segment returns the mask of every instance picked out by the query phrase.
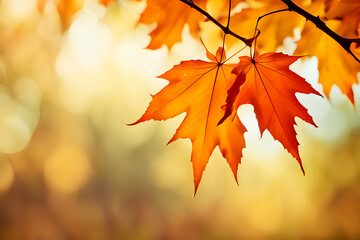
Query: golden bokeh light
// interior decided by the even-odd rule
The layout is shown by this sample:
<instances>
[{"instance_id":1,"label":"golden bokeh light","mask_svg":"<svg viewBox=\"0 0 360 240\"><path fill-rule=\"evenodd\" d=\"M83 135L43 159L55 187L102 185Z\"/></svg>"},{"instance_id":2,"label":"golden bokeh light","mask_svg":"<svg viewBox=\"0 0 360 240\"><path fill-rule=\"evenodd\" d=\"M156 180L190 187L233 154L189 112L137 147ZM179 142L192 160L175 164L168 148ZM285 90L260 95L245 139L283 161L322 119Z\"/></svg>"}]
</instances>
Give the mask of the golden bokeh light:
<instances>
[{"instance_id":1,"label":"golden bokeh light","mask_svg":"<svg viewBox=\"0 0 360 240\"><path fill-rule=\"evenodd\" d=\"M15 97L11 96L14 95L10 89L4 86L0 87L0 103L3 107L0 111L0 151L7 153L15 153L24 149L30 140L33 130L34 130L38 120L37 108L39 103L39 100L32 101L32 98L37 98L35 93L31 87L24 89L23 90L22 85L29 81L31 86L31 80L18 80L14 86Z\"/></svg>"},{"instance_id":2,"label":"golden bokeh light","mask_svg":"<svg viewBox=\"0 0 360 240\"><path fill-rule=\"evenodd\" d=\"M33 13L36 8L37 0L29 0L25 1L21 0L2 0L1 5L0 11L8 18L16 21L20 21L23 20L31 14Z\"/></svg>"},{"instance_id":3,"label":"golden bokeh light","mask_svg":"<svg viewBox=\"0 0 360 240\"><path fill-rule=\"evenodd\" d=\"M91 167L90 169L89 161L88 157L84 151L78 148L70 146L59 146L49 157L46 161L44 165L44 175L45 181L50 190L63 194L69 194L74 193L81 189L85 185L89 178Z\"/></svg>"}]
</instances>

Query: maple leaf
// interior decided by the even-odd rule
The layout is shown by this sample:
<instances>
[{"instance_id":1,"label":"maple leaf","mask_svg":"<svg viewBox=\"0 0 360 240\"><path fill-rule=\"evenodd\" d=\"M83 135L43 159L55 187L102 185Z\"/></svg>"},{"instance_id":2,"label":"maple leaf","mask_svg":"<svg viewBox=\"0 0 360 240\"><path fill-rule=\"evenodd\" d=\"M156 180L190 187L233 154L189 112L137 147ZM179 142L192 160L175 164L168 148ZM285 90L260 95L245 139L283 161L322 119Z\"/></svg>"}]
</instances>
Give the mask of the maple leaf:
<instances>
[{"instance_id":1,"label":"maple leaf","mask_svg":"<svg viewBox=\"0 0 360 240\"><path fill-rule=\"evenodd\" d=\"M304 29L302 34L302 38L298 41L298 45L295 54L305 55L309 54L317 56L318 60L319 78L319 82L323 87L324 94L328 97L333 86L336 85L340 88L341 92L347 96L354 105L354 94L352 88L353 84L358 84L357 74L360 70L360 64L354 60L354 58L343 49L340 45L327 35L323 33L309 24L307 24ZM351 15L351 18L345 18L343 21L333 20L326 21L326 24L332 29L342 36L347 37L357 37L357 27L356 22L354 22ZM360 55L358 50L352 48L355 54Z\"/></svg>"},{"instance_id":2,"label":"maple leaf","mask_svg":"<svg viewBox=\"0 0 360 240\"><path fill-rule=\"evenodd\" d=\"M359 18L360 10L360 1L358 0L327 0L325 1L326 13L326 18L329 19L340 19L348 16L351 15L354 17L353 21L355 21L358 25L360 20Z\"/></svg>"},{"instance_id":3,"label":"maple leaf","mask_svg":"<svg viewBox=\"0 0 360 240\"><path fill-rule=\"evenodd\" d=\"M198 60L183 61L159 77L168 80L170 83L154 96L146 111L142 117L131 125L152 119L157 120L165 120L186 112L186 116L169 143L181 138L189 138L192 143L192 152L191 159L193 166L195 193L196 192L204 170L215 147L218 145L222 154L226 159L237 182L237 171L242 155L242 150L245 146L245 140L243 134L247 131L238 117L224 121L219 127L217 124L224 114L224 110L221 108L225 103L228 88L230 87L235 78L230 78L234 64L223 64L224 59L226 59L224 50L220 47L217 51L215 56L206 49L208 58L210 62Z\"/></svg>"},{"instance_id":4,"label":"maple leaf","mask_svg":"<svg viewBox=\"0 0 360 240\"><path fill-rule=\"evenodd\" d=\"M151 41L147 47L149 49L159 49L164 43L170 49L174 44L181 41L181 35L185 24L189 24L190 33L196 37L200 29L199 22L204 19L203 15L196 11L195 11L190 7L178 0L148 0L147 5L139 20L140 23L150 24L157 23L157 27L150 33ZM207 2L207 0L194 0L193 2L198 6L204 9Z\"/></svg>"},{"instance_id":5,"label":"maple leaf","mask_svg":"<svg viewBox=\"0 0 360 240\"><path fill-rule=\"evenodd\" d=\"M296 92L307 94L313 93L322 96L310 86L304 79L289 69L290 65L301 57L285 55L281 53L267 53L252 59L246 56L240 57L240 62L232 71L237 75L236 79L228 92L226 109L224 117L219 121L220 127L222 122L232 118L231 116L236 116L236 111L241 104L250 104L254 106L254 111L257 118L261 134L267 129L275 139L279 141L299 163L302 171L304 172L298 149L299 144L296 137L295 124L295 116L315 126L316 126L306 108L301 105L295 95Z\"/></svg>"}]
</instances>

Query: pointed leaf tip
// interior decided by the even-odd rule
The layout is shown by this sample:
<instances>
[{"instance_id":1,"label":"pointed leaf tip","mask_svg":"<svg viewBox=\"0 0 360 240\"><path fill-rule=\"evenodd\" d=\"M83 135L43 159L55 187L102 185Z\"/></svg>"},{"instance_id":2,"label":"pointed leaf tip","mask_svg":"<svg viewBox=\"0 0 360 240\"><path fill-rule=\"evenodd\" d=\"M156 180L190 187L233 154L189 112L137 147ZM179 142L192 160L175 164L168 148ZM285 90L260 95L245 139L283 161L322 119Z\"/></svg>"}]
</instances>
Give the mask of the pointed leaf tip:
<instances>
[{"instance_id":1,"label":"pointed leaf tip","mask_svg":"<svg viewBox=\"0 0 360 240\"><path fill-rule=\"evenodd\" d=\"M141 122L140 119L132 123L126 124L128 126L132 126L136 125Z\"/></svg>"}]
</instances>

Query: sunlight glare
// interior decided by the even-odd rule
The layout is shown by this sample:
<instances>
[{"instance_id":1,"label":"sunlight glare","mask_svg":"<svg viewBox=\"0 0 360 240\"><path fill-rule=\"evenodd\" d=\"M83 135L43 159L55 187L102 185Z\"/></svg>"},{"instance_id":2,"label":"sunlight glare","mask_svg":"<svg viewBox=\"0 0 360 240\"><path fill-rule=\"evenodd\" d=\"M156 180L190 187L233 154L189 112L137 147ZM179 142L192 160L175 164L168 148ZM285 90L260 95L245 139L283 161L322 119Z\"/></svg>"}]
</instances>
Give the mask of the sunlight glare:
<instances>
[{"instance_id":1,"label":"sunlight glare","mask_svg":"<svg viewBox=\"0 0 360 240\"><path fill-rule=\"evenodd\" d=\"M84 14L77 19L71 26L56 61L56 70L62 78L62 87L60 90L60 96L63 102L64 106L73 111L83 111L87 108L90 101L94 95L104 84L104 67L111 49L113 37L108 27L104 24L98 21L96 17L89 14Z\"/></svg>"},{"instance_id":2,"label":"sunlight glare","mask_svg":"<svg viewBox=\"0 0 360 240\"><path fill-rule=\"evenodd\" d=\"M90 76L95 73L99 72L103 65L112 44L112 36L107 26L99 22L95 17L89 15L85 15L78 18L71 26L62 49L58 57L56 65L58 72L66 79L77 73L87 72Z\"/></svg>"}]
</instances>

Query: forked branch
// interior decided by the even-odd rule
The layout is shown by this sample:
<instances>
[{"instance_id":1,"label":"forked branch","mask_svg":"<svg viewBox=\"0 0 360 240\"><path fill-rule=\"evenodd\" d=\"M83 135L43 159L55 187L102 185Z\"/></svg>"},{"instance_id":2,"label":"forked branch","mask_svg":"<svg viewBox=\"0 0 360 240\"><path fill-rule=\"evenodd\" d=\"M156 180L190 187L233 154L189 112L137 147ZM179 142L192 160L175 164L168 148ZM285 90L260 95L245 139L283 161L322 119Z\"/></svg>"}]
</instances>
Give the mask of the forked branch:
<instances>
[{"instance_id":1,"label":"forked branch","mask_svg":"<svg viewBox=\"0 0 360 240\"><path fill-rule=\"evenodd\" d=\"M306 11L300 7L298 6L290 0L280 0L283 2L288 6L288 11L293 11L299 14L311 22L318 28L324 32L326 34L333 39L340 45L350 54L351 54L356 61L360 63L360 61L354 54L351 50L350 47L352 43L360 44L360 38L351 39L349 38L345 38L339 35L332 30L328 27L326 25L318 16L315 16Z\"/></svg>"},{"instance_id":2,"label":"forked branch","mask_svg":"<svg viewBox=\"0 0 360 240\"><path fill-rule=\"evenodd\" d=\"M226 26L223 25L213 17L207 12L198 6L191 0L179 0L182 2L188 5L192 8L193 8L202 14L208 19L215 24L226 34L227 34L231 35L245 43L247 46L251 46L254 39L254 38L247 39L247 38L242 37L230 30L228 25Z\"/></svg>"},{"instance_id":3,"label":"forked branch","mask_svg":"<svg viewBox=\"0 0 360 240\"><path fill-rule=\"evenodd\" d=\"M358 62L360 63L360 61L353 52L350 47L352 43L360 44L360 38L347 38L343 37L336 33L328 27L326 26L325 22L321 20L318 16L315 16L303 9L297 5L291 0L280 0L288 6L288 8L272 12L259 17L258 22L262 18L271 14L287 11L292 11L297 13L302 16L307 20L311 22L319 29L333 39L345 50ZM229 29L229 24L226 26L223 25L213 17L207 12L198 6L191 0L179 0L188 5L196 10L205 16L209 20L218 26L225 34L229 34L240 40L246 44L247 46L251 47L253 42L258 36L258 35L252 38L248 39L240 36Z\"/></svg>"}]
</instances>

